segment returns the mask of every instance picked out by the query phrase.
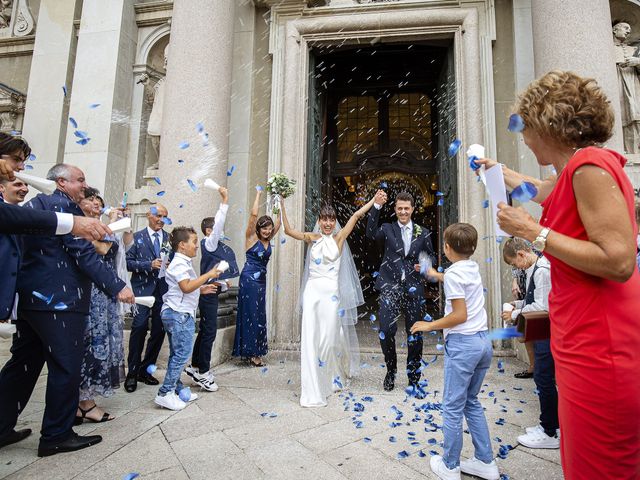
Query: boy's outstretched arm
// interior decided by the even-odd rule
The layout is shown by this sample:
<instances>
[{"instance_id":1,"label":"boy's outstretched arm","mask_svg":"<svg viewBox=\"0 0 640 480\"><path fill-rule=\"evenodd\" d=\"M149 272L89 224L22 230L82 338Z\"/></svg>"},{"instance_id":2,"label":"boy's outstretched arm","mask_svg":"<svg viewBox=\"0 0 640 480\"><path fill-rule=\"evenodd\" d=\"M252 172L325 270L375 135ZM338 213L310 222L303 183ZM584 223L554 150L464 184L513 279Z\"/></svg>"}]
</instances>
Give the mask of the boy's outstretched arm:
<instances>
[{"instance_id":1,"label":"boy's outstretched arm","mask_svg":"<svg viewBox=\"0 0 640 480\"><path fill-rule=\"evenodd\" d=\"M411 328L411 333L414 334L420 332L428 332L447 328L452 328L467 321L467 312L466 303L464 298L460 298L451 300L452 308L452 312L448 315L438 320L430 322L422 321L415 322Z\"/></svg>"}]
</instances>

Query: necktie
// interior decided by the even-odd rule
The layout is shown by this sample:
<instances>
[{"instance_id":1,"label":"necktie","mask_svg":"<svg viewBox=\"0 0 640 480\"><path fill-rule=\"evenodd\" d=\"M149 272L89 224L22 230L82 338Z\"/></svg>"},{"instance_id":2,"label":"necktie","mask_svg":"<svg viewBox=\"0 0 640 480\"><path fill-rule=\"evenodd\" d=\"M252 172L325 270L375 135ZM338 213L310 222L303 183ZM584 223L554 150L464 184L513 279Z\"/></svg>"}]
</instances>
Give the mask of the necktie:
<instances>
[{"instance_id":1,"label":"necktie","mask_svg":"<svg viewBox=\"0 0 640 480\"><path fill-rule=\"evenodd\" d=\"M156 258L160 258L160 248L159 235L157 232L153 234L154 238L153 245Z\"/></svg>"},{"instance_id":2,"label":"necktie","mask_svg":"<svg viewBox=\"0 0 640 480\"><path fill-rule=\"evenodd\" d=\"M406 225L403 228L403 234L404 252L405 256L408 254L410 246L410 234L409 227L410 226Z\"/></svg>"}]
</instances>

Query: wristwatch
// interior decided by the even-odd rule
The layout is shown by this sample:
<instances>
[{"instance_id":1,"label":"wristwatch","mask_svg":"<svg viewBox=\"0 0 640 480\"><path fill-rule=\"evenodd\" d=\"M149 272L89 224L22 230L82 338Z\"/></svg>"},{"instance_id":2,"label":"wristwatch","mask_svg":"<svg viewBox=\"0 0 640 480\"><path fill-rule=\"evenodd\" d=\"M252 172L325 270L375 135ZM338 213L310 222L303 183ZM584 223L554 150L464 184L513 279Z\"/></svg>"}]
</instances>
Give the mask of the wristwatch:
<instances>
[{"instance_id":1,"label":"wristwatch","mask_svg":"<svg viewBox=\"0 0 640 480\"><path fill-rule=\"evenodd\" d=\"M550 228L543 228L540 232L536 239L532 242L532 246L539 252L543 252L546 246L547 237L550 232Z\"/></svg>"}]
</instances>

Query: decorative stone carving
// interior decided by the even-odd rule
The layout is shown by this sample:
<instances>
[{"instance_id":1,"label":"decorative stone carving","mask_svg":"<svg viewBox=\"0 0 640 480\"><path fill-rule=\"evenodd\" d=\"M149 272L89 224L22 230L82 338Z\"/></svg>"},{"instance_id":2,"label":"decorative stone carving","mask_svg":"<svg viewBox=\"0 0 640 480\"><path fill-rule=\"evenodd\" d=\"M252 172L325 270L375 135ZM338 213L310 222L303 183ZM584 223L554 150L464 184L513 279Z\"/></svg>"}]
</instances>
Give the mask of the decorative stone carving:
<instances>
[{"instance_id":1,"label":"decorative stone carving","mask_svg":"<svg viewBox=\"0 0 640 480\"><path fill-rule=\"evenodd\" d=\"M35 23L26 0L0 0L0 36L12 36L22 37L30 34L34 32Z\"/></svg>"},{"instance_id":2,"label":"decorative stone carving","mask_svg":"<svg viewBox=\"0 0 640 480\"><path fill-rule=\"evenodd\" d=\"M147 126L147 134L151 141L152 148L146 152L145 165L148 169L158 169L160 139L162 128L162 120L164 107L165 85L166 76L161 74L153 86L152 107ZM165 73L167 67L169 48L168 44L164 51L164 65ZM149 75L145 73L140 78L139 83L149 84L150 79Z\"/></svg>"},{"instance_id":3,"label":"decorative stone carving","mask_svg":"<svg viewBox=\"0 0 640 480\"><path fill-rule=\"evenodd\" d=\"M632 26L625 22L619 22L613 26L613 36L615 48L615 59L617 67L621 107L621 116L623 129L624 147L626 153L635 154L640 153L640 80L639 76L640 66L639 47L626 44Z\"/></svg>"},{"instance_id":4,"label":"decorative stone carving","mask_svg":"<svg viewBox=\"0 0 640 480\"><path fill-rule=\"evenodd\" d=\"M5 85L0 82L0 131L5 132L20 132L22 128L26 99L24 94Z\"/></svg>"},{"instance_id":5,"label":"decorative stone carving","mask_svg":"<svg viewBox=\"0 0 640 480\"><path fill-rule=\"evenodd\" d=\"M9 29L11 25L11 19L13 16L13 0L0 0L0 29Z\"/></svg>"}]
</instances>

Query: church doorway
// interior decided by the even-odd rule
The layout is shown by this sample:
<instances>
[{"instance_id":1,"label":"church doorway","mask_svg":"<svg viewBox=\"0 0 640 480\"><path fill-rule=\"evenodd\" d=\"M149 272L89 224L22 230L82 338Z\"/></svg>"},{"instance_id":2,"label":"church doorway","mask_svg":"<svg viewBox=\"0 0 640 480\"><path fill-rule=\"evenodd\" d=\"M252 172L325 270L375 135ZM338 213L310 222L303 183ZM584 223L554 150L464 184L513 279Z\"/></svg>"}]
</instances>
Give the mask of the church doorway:
<instances>
[{"instance_id":1,"label":"church doorway","mask_svg":"<svg viewBox=\"0 0 640 480\"><path fill-rule=\"evenodd\" d=\"M442 251L442 233L445 226L457 220L457 179L455 161L447 157L446 148L455 136L455 83L451 46L442 40L426 44L397 44L350 48L325 47L312 50L310 60L309 99L309 114L306 221L308 230L314 226L321 201L330 202L337 211L339 221L343 226L352 213L370 199L378 188L386 189L390 200L382 212L381 222L395 222L393 207L395 196L402 191L411 192L416 202L413 220L430 230L438 264L446 264ZM363 347L374 347L378 344L377 333L367 319L377 310L377 293L373 287L374 274L381 262L381 254L373 243L365 238L366 219L362 219L348 241L360 275L366 302L359 312L361 320L358 332ZM435 317L443 313L442 287L430 283L425 300L429 313Z\"/></svg>"}]
</instances>

